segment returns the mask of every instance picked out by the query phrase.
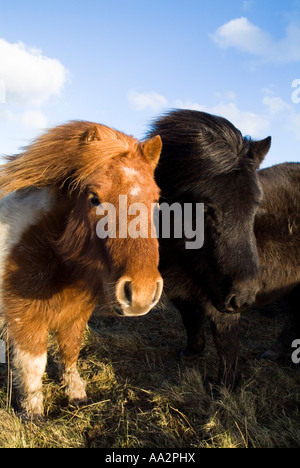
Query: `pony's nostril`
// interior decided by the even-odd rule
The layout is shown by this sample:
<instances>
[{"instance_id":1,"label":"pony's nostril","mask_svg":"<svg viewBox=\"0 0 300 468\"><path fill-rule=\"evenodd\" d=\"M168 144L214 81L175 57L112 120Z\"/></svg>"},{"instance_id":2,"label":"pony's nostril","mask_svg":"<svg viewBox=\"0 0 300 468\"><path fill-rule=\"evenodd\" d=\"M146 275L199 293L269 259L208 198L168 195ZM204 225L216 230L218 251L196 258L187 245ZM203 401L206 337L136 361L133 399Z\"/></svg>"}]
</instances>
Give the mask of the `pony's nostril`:
<instances>
[{"instance_id":1,"label":"pony's nostril","mask_svg":"<svg viewBox=\"0 0 300 468\"><path fill-rule=\"evenodd\" d=\"M132 291L131 282L127 281L126 281L124 285L124 295L127 302L129 306L132 304Z\"/></svg>"},{"instance_id":2,"label":"pony's nostril","mask_svg":"<svg viewBox=\"0 0 300 468\"><path fill-rule=\"evenodd\" d=\"M233 295L228 299L227 304L227 310L230 311L235 311L239 309L240 307L240 305L238 301L238 297L235 295Z\"/></svg>"}]
</instances>

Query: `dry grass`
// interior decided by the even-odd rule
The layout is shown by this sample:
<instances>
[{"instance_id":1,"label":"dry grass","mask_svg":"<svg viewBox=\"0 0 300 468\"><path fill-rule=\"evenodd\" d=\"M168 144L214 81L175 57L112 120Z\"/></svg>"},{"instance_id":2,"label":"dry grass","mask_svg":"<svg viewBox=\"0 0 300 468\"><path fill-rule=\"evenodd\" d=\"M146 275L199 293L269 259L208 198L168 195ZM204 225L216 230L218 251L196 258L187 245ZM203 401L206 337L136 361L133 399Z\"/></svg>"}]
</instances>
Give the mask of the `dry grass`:
<instances>
[{"instance_id":1,"label":"dry grass","mask_svg":"<svg viewBox=\"0 0 300 468\"><path fill-rule=\"evenodd\" d=\"M15 414L11 400L9 372L5 366L0 366L0 447L99 447L122 448L197 448L300 447L300 377L290 365L290 361L275 363L256 359L275 339L281 327L283 317L269 318L253 311L243 319L242 348L241 352L243 375L243 383L240 389L233 394L221 389L219 398L212 399L211 384L216 379L217 369L216 352L210 339L205 355L194 362L179 362L177 352L185 343L185 334L181 321L176 311L170 309L162 311L157 310L144 317L136 319L102 319L94 317L87 332L79 363L80 371L88 383L89 404L79 409L68 405L65 395L55 378L55 359L49 359L48 371L44 381L45 403L47 418L39 424L21 422Z\"/></svg>"}]
</instances>

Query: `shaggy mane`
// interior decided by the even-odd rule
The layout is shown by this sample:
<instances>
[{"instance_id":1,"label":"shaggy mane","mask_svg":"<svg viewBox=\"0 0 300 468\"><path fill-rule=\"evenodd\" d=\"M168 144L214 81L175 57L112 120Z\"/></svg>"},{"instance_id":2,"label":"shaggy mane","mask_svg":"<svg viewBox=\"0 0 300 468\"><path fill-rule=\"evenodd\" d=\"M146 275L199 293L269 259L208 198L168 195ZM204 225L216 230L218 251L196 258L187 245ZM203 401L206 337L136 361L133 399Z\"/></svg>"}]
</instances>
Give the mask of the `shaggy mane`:
<instances>
[{"instance_id":1,"label":"shaggy mane","mask_svg":"<svg viewBox=\"0 0 300 468\"><path fill-rule=\"evenodd\" d=\"M239 130L235 128L233 124L224 118L201 112L190 110L179 110L165 114L153 123L146 137L150 138L159 133L163 142L163 151L159 165L164 168L166 175L169 179L178 174L179 178L178 183L182 186L182 180L191 181L207 180L239 169L241 163L251 144L251 138L244 138ZM186 162L183 166L183 157ZM194 168L189 171L189 167Z\"/></svg>"},{"instance_id":2,"label":"shaggy mane","mask_svg":"<svg viewBox=\"0 0 300 468\"><path fill-rule=\"evenodd\" d=\"M139 140L103 125L84 121L73 121L49 130L24 149L22 153L6 157L7 162L0 167L0 183L1 197L17 190L33 187L39 188L50 185L61 187L68 181L70 190L75 188L92 174L100 170L108 161L136 149Z\"/></svg>"}]
</instances>

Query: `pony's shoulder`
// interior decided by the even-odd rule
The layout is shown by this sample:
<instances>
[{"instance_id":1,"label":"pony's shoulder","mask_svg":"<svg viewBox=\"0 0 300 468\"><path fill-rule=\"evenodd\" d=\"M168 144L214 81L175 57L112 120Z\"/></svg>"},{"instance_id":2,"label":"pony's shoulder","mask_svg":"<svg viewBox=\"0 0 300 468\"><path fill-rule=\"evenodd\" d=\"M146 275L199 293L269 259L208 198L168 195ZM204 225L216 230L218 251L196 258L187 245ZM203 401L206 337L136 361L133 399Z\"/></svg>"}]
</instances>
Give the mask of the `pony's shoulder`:
<instances>
[{"instance_id":1,"label":"pony's shoulder","mask_svg":"<svg viewBox=\"0 0 300 468\"><path fill-rule=\"evenodd\" d=\"M50 211L54 203L54 195L48 187L40 189L29 189L17 191L6 196L0 200L0 257L2 257L3 249L7 252L11 250L13 246L17 244L21 238L23 233L31 226L36 224L42 215Z\"/></svg>"},{"instance_id":2,"label":"pony's shoulder","mask_svg":"<svg viewBox=\"0 0 300 468\"><path fill-rule=\"evenodd\" d=\"M53 206L54 200L54 195L50 188L46 187L40 189L31 188L20 190L7 195L0 200L0 222L8 216L9 217L21 216L23 219L26 215L30 218L34 216L38 212L48 211ZM1 198L1 191L0 196Z\"/></svg>"}]
</instances>

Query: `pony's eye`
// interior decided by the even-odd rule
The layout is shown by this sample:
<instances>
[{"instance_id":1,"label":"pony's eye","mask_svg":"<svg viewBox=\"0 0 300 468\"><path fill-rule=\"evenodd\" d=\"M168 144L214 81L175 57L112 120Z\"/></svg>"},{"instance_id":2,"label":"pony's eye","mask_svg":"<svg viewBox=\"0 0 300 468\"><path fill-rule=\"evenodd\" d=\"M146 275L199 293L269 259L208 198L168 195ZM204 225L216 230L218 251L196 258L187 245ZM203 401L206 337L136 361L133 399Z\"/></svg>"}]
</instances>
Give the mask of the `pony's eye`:
<instances>
[{"instance_id":1,"label":"pony's eye","mask_svg":"<svg viewBox=\"0 0 300 468\"><path fill-rule=\"evenodd\" d=\"M98 195L92 194L90 196L90 203L92 207L96 207L100 205L100 202L97 196Z\"/></svg>"}]
</instances>

